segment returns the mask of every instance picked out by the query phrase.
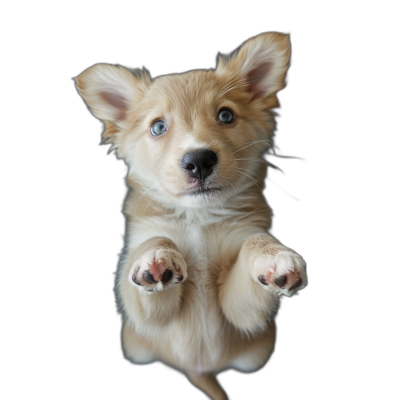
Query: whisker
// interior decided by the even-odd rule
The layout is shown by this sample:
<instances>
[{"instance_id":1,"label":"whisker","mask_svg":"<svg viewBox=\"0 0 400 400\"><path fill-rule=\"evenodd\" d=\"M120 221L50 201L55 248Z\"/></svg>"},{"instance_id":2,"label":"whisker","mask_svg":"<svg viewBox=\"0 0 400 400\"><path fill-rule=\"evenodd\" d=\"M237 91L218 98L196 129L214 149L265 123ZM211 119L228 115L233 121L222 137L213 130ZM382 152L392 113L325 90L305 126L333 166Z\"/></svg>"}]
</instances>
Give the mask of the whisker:
<instances>
[{"instance_id":1,"label":"whisker","mask_svg":"<svg viewBox=\"0 0 400 400\"><path fill-rule=\"evenodd\" d=\"M262 142L266 142L267 143L272 147L272 143L270 141L266 140L257 140L259 141L255 141L251 142L245 146L238 150L232 153L234 154L254 144ZM235 149L236 148L232 149L235 150ZM235 146L238 147L240 146Z\"/></svg>"},{"instance_id":2,"label":"whisker","mask_svg":"<svg viewBox=\"0 0 400 400\"><path fill-rule=\"evenodd\" d=\"M234 84L234 82L238 79L232 79L232 80L225 84L221 89L218 94L218 96L228 87L233 84Z\"/></svg>"},{"instance_id":3,"label":"whisker","mask_svg":"<svg viewBox=\"0 0 400 400\"><path fill-rule=\"evenodd\" d=\"M263 163L273 168L278 170L283 173L284 173L282 169L277 166L266 160L254 158L242 158L238 159L235 159L236 161L243 160L255 161Z\"/></svg>"},{"instance_id":4,"label":"whisker","mask_svg":"<svg viewBox=\"0 0 400 400\"><path fill-rule=\"evenodd\" d=\"M229 81L227 81L229 82L225 84L220 91L220 93L227 87L238 80L239 79L234 79Z\"/></svg>"},{"instance_id":5,"label":"whisker","mask_svg":"<svg viewBox=\"0 0 400 400\"><path fill-rule=\"evenodd\" d=\"M220 91L220 92L216 98L217 99L223 95L224 90L225 90L232 85L234 85L245 81L249 78L243 78L239 79L234 79L230 81L225 85L224 86Z\"/></svg>"},{"instance_id":6,"label":"whisker","mask_svg":"<svg viewBox=\"0 0 400 400\"><path fill-rule=\"evenodd\" d=\"M238 80L239 79L233 79L223 86L218 95L216 98L217 99L219 98L225 89L232 85L236 84Z\"/></svg>"},{"instance_id":7,"label":"whisker","mask_svg":"<svg viewBox=\"0 0 400 400\"><path fill-rule=\"evenodd\" d=\"M237 191L235 186L234 186L232 182L231 182L226 178L221 177L224 181L228 182L233 188L235 192L235 195L237 195Z\"/></svg>"},{"instance_id":8,"label":"whisker","mask_svg":"<svg viewBox=\"0 0 400 400\"><path fill-rule=\"evenodd\" d=\"M226 89L220 93L217 98L218 98L229 92L231 90L235 88L236 87L244 86L248 86L252 81L249 81L248 78L244 78L233 81L232 80L232 84L228 87L224 88ZM234 86L237 85L239 86Z\"/></svg>"},{"instance_id":9,"label":"whisker","mask_svg":"<svg viewBox=\"0 0 400 400\"><path fill-rule=\"evenodd\" d=\"M275 182L268 177L266 178L271 182L277 187L281 190L286 194L292 198L297 201L301 201L299 200L301 199L297 198L289 193L279 185L275 183Z\"/></svg>"},{"instance_id":10,"label":"whisker","mask_svg":"<svg viewBox=\"0 0 400 400\"><path fill-rule=\"evenodd\" d=\"M248 171L248 172L253 174L262 180L266 179L265 178L264 176L260 177L260 175L253 171L248 169L242 168L236 168L238 169L246 171Z\"/></svg>"},{"instance_id":11,"label":"whisker","mask_svg":"<svg viewBox=\"0 0 400 400\"><path fill-rule=\"evenodd\" d=\"M249 188L249 184L247 179L245 175L245 181L247 186L247 190ZM238 172L233 171L231 172L240 177L241 177ZM242 175L244 175L243 173Z\"/></svg>"},{"instance_id":12,"label":"whisker","mask_svg":"<svg viewBox=\"0 0 400 400\"><path fill-rule=\"evenodd\" d=\"M243 172L239 171L236 171L240 174L242 174L250 178L256 185L259 189L261 192L261 189L257 182L256 183L255 179L248 175Z\"/></svg>"},{"instance_id":13,"label":"whisker","mask_svg":"<svg viewBox=\"0 0 400 400\"><path fill-rule=\"evenodd\" d=\"M222 93L221 93L219 97L223 96L224 95L230 91L235 89L241 87L249 86L250 83L242 83L244 84L240 84L235 86L235 85L227 89Z\"/></svg>"},{"instance_id":14,"label":"whisker","mask_svg":"<svg viewBox=\"0 0 400 400\"><path fill-rule=\"evenodd\" d=\"M158 181L155 183L142 193L137 200L133 203L129 209L130 212L132 208L137 202L135 209L134 215L136 215L136 211L139 203L140 201L147 192L152 189L155 185L159 184L159 181Z\"/></svg>"},{"instance_id":15,"label":"whisker","mask_svg":"<svg viewBox=\"0 0 400 400\"><path fill-rule=\"evenodd\" d=\"M294 156L290 156L280 155L273 153L269 154L272 156L278 157L276 158L291 159L295 159L305 161L305 159L301 157Z\"/></svg>"},{"instance_id":16,"label":"whisker","mask_svg":"<svg viewBox=\"0 0 400 400\"><path fill-rule=\"evenodd\" d=\"M248 80L248 78L246 83L239 84L235 86L225 89L226 90L217 97L218 98L224 95L230 91L237 88L242 87L248 86L252 83L256 81L257 80ZM238 81L237 83L239 83Z\"/></svg>"}]
</instances>

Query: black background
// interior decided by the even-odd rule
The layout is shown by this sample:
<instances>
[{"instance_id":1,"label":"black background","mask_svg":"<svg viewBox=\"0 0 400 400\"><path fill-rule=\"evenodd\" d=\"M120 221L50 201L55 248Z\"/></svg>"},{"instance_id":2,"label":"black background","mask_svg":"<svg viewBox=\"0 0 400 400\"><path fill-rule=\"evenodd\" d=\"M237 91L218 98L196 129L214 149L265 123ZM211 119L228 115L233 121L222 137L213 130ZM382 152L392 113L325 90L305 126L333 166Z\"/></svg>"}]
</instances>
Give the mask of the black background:
<instances>
[{"instance_id":1,"label":"black background","mask_svg":"<svg viewBox=\"0 0 400 400\"><path fill-rule=\"evenodd\" d=\"M127 170L124 163L108 152L110 147L99 144L103 125L92 116L76 91L72 78L96 63L118 64L132 68L146 67L153 77L166 74L213 68L218 53L228 54L251 37L263 32L277 31L291 34L292 62L288 74L287 87L278 94L281 105L275 142L276 153L282 157L268 156L268 160L284 172L269 169L266 196L274 212L272 234L284 244L302 255L307 264L309 282L307 287L291 298L283 298L277 318L278 335L275 352L265 367L254 374L242 374L232 371L222 372L217 378L231 399L301 395L319 397L321 390L337 395L354 382L353 369L358 367L357 346L351 326L358 323L357 300L349 297L345 286L339 285L341 265L352 263L350 254L343 262L343 250L351 240L348 223L343 215L343 187L350 183L342 171L344 152L337 143L351 122L344 124L337 114L345 112L342 59L350 54L345 33L339 36L331 24L311 18L288 21L284 16L237 13L234 18L221 19L218 15L202 20L178 18L173 22L158 13L135 19L134 23L111 29L104 20L99 19L89 29L80 15L67 31L57 36L57 44L44 59L54 75L48 89L50 96L48 103L57 110L46 144L47 153L44 168L52 192L44 205L52 223L49 233L52 251L59 261L46 274L43 307L48 328L40 328L43 343L40 352L49 356L45 367L36 371L42 376L47 376L68 394L128 396L135 398L142 392L150 398L157 398L172 391L175 399L201 399L205 397L180 374L158 363L144 366L133 365L123 358L120 340L121 319L117 312L113 290L119 254L123 248L124 221L121 211L126 190L124 180ZM342 19L341 32L346 31L347 26ZM351 198L345 198L346 206L351 205ZM49 285L49 273L54 281Z\"/></svg>"}]
</instances>

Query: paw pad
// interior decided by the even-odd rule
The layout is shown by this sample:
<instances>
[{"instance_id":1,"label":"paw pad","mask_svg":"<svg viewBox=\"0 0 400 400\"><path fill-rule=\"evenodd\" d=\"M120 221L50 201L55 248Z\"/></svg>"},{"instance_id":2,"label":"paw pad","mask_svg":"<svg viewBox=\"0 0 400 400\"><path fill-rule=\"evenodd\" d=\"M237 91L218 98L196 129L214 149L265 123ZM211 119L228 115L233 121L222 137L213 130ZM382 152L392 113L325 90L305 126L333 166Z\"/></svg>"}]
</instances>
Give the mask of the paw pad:
<instances>
[{"instance_id":1,"label":"paw pad","mask_svg":"<svg viewBox=\"0 0 400 400\"><path fill-rule=\"evenodd\" d=\"M153 250L146 253L139 259L133 263L130 274L130 282L149 292L151 292L163 290L165 285L170 286L182 282L187 276L186 270L187 268L182 256L176 251L166 250Z\"/></svg>"},{"instance_id":2,"label":"paw pad","mask_svg":"<svg viewBox=\"0 0 400 400\"><path fill-rule=\"evenodd\" d=\"M143 275L143 277L148 283L152 284L156 284L157 282L154 278L152 274L151 274L149 270L146 270Z\"/></svg>"},{"instance_id":3,"label":"paw pad","mask_svg":"<svg viewBox=\"0 0 400 400\"><path fill-rule=\"evenodd\" d=\"M275 285L279 286L280 288L284 288L287 282L287 276L285 275L284 275L277 277L275 280Z\"/></svg>"},{"instance_id":4,"label":"paw pad","mask_svg":"<svg viewBox=\"0 0 400 400\"><path fill-rule=\"evenodd\" d=\"M257 279L265 288L265 289L273 292L290 296L296 291L304 287L307 283L307 279L304 260L297 254L289 250L285 250L273 256L267 254L261 257L256 263L253 277L259 278Z\"/></svg>"},{"instance_id":5,"label":"paw pad","mask_svg":"<svg viewBox=\"0 0 400 400\"><path fill-rule=\"evenodd\" d=\"M172 271L169 269L168 269L164 271L164 273L161 278L161 282L164 284L171 280L171 279L173 275ZM183 276L180 276L181 280L182 280Z\"/></svg>"}]
</instances>

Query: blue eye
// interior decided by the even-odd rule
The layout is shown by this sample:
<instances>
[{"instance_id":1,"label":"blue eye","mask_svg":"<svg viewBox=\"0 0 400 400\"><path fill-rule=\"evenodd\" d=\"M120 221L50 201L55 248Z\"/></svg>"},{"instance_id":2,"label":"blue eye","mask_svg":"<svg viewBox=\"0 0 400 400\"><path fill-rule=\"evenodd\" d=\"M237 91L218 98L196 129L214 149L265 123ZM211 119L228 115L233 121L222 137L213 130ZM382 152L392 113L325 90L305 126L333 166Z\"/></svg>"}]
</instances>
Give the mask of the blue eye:
<instances>
[{"instance_id":1,"label":"blue eye","mask_svg":"<svg viewBox=\"0 0 400 400\"><path fill-rule=\"evenodd\" d=\"M167 131L167 127L164 121L160 119L154 122L151 127L151 134L154 136L159 136L166 132Z\"/></svg>"},{"instance_id":2,"label":"blue eye","mask_svg":"<svg viewBox=\"0 0 400 400\"><path fill-rule=\"evenodd\" d=\"M219 111L218 116L219 121L225 124L229 124L233 122L234 120L234 116L233 112L230 109L224 108Z\"/></svg>"}]
</instances>

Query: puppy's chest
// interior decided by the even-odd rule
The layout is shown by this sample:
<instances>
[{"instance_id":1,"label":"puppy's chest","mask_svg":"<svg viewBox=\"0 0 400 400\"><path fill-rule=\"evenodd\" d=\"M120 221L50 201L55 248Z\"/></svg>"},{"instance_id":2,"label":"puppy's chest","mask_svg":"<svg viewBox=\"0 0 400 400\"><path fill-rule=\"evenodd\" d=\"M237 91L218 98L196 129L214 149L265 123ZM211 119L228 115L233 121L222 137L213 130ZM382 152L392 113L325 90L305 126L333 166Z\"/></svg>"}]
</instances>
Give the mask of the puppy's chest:
<instances>
[{"instance_id":1,"label":"puppy's chest","mask_svg":"<svg viewBox=\"0 0 400 400\"><path fill-rule=\"evenodd\" d=\"M219 227L219 229L211 229L208 227L189 224L180 228L179 231L184 234L174 236L174 240L187 264L189 277L194 280L199 284L204 283L210 279L217 272L220 267L221 260L224 260L223 248L222 244L227 234L226 229Z\"/></svg>"},{"instance_id":2,"label":"puppy's chest","mask_svg":"<svg viewBox=\"0 0 400 400\"><path fill-rule=\"evenodd\" d=\"M188 313L192 315L192 320L197 321L202 325L206 322L212 320L212 326L218 329L218 319L222 324L224 319L220 310L218 296L218 280L222 269L231 267L233 265L227 265L230 261L230 255L239 251L226 244L228 231L220 226L216 229L211 227L188 225L183 228L185 234L173 239L186 262L188 275L183 298L183 305ZM207 329L210 330L210 324Z\"/></svg>"}]
</instances>

